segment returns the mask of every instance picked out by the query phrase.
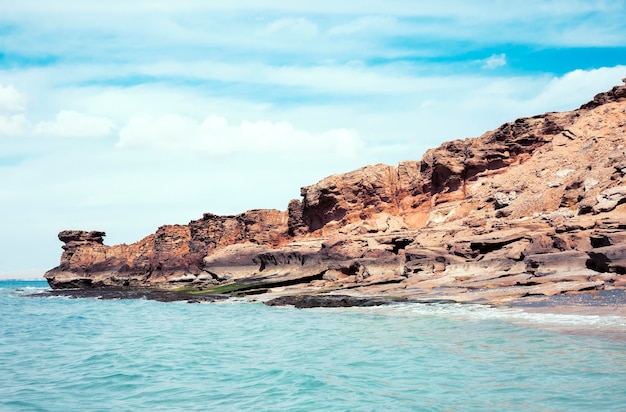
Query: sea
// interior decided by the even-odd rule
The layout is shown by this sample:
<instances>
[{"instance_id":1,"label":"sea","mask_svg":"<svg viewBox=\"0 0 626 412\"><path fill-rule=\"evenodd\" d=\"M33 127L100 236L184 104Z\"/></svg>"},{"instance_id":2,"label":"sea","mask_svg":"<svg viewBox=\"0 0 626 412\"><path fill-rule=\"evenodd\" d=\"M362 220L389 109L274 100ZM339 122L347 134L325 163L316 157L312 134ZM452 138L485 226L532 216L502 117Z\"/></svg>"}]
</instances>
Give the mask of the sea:
<instances>
[{"instance_id":1,"label":"sea","mask_svg":"<svg viewBox=\"0 0 626 412\"><path fill-rule=\"evenodd\" d=\"M249 302L207 303L163 302L141 299L102 300L95 298L82 298L30 296L48 289L44 281L0 281L0 411L626 411L626 318L615 314L591 315L534 313L520 308L495 308L482 305L440 304L400 304L382 307L297 309L290 307L271 307Z\"/></svg>"}]
</instances>

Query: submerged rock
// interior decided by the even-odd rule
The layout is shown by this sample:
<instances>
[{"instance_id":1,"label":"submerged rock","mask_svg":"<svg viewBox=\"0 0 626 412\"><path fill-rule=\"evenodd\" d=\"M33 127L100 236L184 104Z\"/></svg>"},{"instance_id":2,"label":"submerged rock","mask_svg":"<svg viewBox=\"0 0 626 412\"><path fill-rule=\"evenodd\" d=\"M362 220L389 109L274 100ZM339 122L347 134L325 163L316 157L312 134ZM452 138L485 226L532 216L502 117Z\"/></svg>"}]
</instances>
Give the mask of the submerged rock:
<instances>
[{"instance_id":1,"label":"submerged rock","mask_svg":"<svg viewBox=\"0 0 626 412\"><path fill-rule=\"evenodd\" d=\"M387 305L401 302L398 300L394 300L386 298L372 297L359 297L343 295L290 295L288 296L283 296L272 299L264 303L266 306L293 306L297 308L332 307L365 307Z\"/></svg>"}]
</instances>

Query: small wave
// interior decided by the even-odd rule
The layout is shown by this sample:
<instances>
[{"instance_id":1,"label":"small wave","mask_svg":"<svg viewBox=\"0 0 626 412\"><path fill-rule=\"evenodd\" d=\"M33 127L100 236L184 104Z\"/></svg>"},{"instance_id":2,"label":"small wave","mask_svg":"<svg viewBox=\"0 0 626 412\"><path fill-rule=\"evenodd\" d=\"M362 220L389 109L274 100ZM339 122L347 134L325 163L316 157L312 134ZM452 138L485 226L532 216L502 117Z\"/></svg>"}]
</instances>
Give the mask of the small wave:
<instances>
[{"instance_id":1,"label":"small wave","mask_svg":"<svg viewBox=\"0 0 626 412\"><path fill-rule=\"evenodd\" d=\"M615 314L610 314L609 310L604 310L602 315L596 314L573 313L576 309L567 309L569 313L550 313L548 308L543 311L536 311L520 308L506 308L475 304L447 303L408 303L389 306L350 309L391 316L409 316L442 318L451 320L467 322L496 321L506 322L529 327L539 327L558 331L573 332L578 331L588 335L592 331L605 332L614 334L620 338L626 338L626 317Z\"/></svg>"},{"instance_id":2,"label":"small wave","mask_svg":"<svg viewBox=\"0 0 626 412\"><path fill-rule=\"evenodd\" d=\"M5 320L0 330L0 410L229 410L365 410L379 404L390 410L617 410L625 404L623 346L602 340L568 336L515 325L521 323L581 325L578 329L594 329L595 322L607 322L607 317L526 312L522 309L454 304L403 304L372 308L320 308L308 310L235 302L225 305L174 305L141 300L107 301L75 299L70 302L20 298L16 294L0 296L0 317Z\"/></svg>"}]
</instances>

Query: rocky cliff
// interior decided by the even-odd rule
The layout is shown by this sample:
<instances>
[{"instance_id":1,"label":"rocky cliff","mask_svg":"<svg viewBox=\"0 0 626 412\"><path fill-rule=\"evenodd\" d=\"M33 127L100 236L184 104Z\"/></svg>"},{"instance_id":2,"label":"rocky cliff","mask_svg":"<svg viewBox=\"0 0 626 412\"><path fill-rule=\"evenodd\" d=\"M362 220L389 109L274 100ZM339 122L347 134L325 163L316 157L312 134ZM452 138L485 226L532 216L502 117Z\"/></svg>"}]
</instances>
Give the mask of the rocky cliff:
<instances>
[{"instance_id":1,"label":"rocky cliff","mask_svg":"<svg viewBox=\"0 0 626 412\"><path fill-rule=\"evenodd\" d=\"M104 246L102 232L62 231L58 238L65 243L60 265L45 274L52 288L94 288L117 287L177 289L248 294L317 294L340 293L497 302L524 297L586 292L626 287L626 86L617 86L574 111L517 119L479 137L449 142L426 152L421 161L406 161L394 166L378 164L327 178L301 189L301 198L290 202L286 211L254 210L235 216L206 215L185 225L162 226L156 233L130 245Z\"/></svg>"}]
</instances>

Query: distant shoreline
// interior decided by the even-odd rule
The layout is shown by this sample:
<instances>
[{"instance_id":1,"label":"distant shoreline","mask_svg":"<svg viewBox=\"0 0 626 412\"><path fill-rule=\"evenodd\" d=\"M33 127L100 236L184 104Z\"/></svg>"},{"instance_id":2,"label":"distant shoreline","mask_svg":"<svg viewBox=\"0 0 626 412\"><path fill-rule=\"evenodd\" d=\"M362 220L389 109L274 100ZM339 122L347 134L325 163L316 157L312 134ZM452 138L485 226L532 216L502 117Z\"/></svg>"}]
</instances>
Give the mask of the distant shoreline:
<instances>
[{"instance_id":1,"label":"distant shoreline","mask_svg":"<svg viewBox=\"0 0 626 412\"><path fill-rule=\"evenodd\" d=\"M30 270L18 271L4 272L0 272L0 281L5 280L40 280L45 281L46 279L44 277L45 270L41 269L34 269Z\"/></svg>"}]
</instances>

